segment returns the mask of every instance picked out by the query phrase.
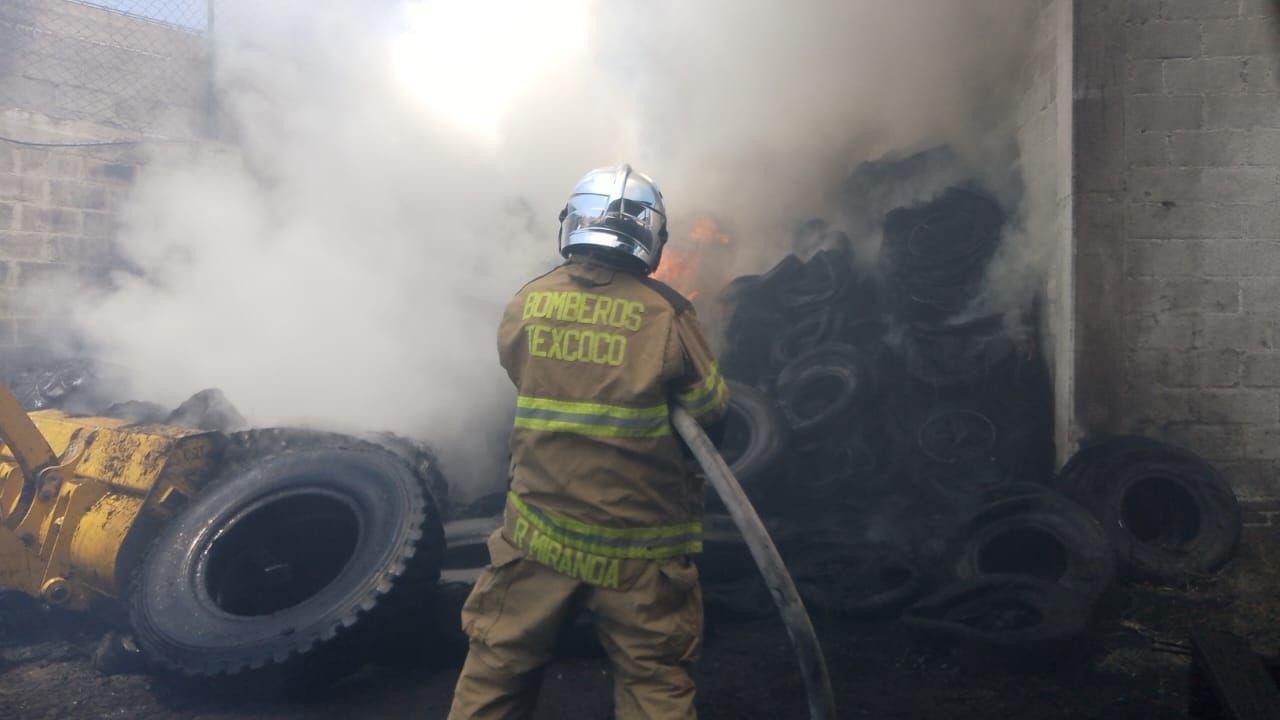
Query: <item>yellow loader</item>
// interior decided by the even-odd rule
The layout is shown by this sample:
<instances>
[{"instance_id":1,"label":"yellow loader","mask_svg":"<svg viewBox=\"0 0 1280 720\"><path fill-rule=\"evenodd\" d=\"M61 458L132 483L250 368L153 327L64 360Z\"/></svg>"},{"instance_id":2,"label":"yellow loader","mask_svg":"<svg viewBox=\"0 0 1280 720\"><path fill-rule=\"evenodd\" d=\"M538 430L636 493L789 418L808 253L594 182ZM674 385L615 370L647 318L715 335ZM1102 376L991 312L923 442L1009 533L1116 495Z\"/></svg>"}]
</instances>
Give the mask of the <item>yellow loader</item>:
<instances>
[{"instance_id":1,"label":"yellow loader","mask_svg":"<svg viewBox=\"0 0 1280 720\"><path fill-rule=\"evenodd\" d=\"M428 450L403 439L382 435L377 444L345 435L284 429L223 433L104 417L77 417L53 409L27 413L10 389L0 386L0 590L18 591L56 607L96 613L119 623L126 615L137 644L155 668L193 677L248 674L299 675L323 666L331 678L334 658L349 670L390 637L408 637L404 627L423 612L437 579L443 542L440 512L445 484Z\"/></svg>"}]
</instances>

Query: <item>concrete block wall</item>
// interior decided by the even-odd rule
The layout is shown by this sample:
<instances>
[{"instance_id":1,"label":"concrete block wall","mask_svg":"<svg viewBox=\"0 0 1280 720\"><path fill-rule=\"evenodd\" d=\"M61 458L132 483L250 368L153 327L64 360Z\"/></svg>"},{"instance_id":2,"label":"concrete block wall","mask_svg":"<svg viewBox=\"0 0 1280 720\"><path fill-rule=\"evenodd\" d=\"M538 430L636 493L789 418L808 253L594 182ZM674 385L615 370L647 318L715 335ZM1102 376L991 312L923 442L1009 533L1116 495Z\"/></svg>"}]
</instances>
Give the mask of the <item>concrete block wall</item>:
<instances>
[{"instance_id":1,"label":"concrete block wall","mask_svg":"<svg viewBox=\"0 0 1280 720\"><path fill-rule=\"evenodd\" d=\"M141 149L135 146L73 147L48 148L24 146L0 141L0 370L29 361L35 353L60 338L57 293L74 292L106 282L108 271L115 261L113 244L118 212L142 164ZM42 115L10 110L0 112L0 136L92 143L110 135L114 129L50 119Z\"/></svg>"},{"instance_id":2,"label":"concrete block wall","mask_svg":"<svg viewBox=\"0 0 1280 720\"><path fill-rule=\"evenodd\" d=\"M59 118L83 120L156 134L186 136L193 120L207 110L208 84L206 43L197 31L66 0L5 0L0 3L0 107L18 108ZM183 0L169 4L175 11L202 0Z\"/></svg>"},{"instance_id":3,"label":"concrete block wall","mask_svg":"<svg viewBox=\"0 0 1280 720\"><path fill-rule=\"evenodd\" d=\"M1241 497L1251 503L1253 523L1280 522L1280 295L1280 3L1275 0L1076 0L1075 166L1077 326L1077 436L1136 431L1188 446L1222 467Z\"/></svg>"},{"instance_id":4,"label":"concrete block wall","mask_svg":"<svg viewBox=\"0 0 1280 720\"><path fill-rule=\"evenodd\" d=\"M113 246L118 214L154 140L177 148L205 128L207 79L204 38L195 32L65 0L3 0L0 4L0 136L21 142L0 139L0 375L46 352L75 352L64 346L59 298L107 282L109 268L116 262ZM133 144L94 145L123 139Z\"/></svg>"}]
</instances>

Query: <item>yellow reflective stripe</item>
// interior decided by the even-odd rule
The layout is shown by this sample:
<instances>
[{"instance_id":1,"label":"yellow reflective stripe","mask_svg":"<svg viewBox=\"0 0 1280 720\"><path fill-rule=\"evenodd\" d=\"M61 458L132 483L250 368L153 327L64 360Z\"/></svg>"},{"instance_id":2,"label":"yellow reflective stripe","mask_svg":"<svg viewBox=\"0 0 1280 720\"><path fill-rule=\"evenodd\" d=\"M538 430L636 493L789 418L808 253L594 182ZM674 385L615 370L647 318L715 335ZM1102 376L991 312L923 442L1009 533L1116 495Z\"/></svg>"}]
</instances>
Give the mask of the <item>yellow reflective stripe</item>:
<instances>
[{"instance_id":1,"label":"yellow reflective stripe","mask_svg":"<svg viewBox=\"0 0 1280 720\"><path fill-rule=\"evenodd\" d=\"M531 529L530 521L516 514L513 523L504 523L504 528L510 528L509 536L514 545L527 553L526 557L568 576L597 585L617 589L620 579L620 559L607 557L564 546L536 529Z\"/></svg>"},{"instance_id":2,"label":"yellow reflective stripe","mask_svg":"<svg viewBox=\"0 0 1280 720\"><path fill-rule=\"evenodd\" d=\"M677 393L677 399L687 408L702 403L708 395L716 391L722 382L718 370L718 363L712 363L710 371L705 379L690 389Z\"/></svg>"},{"instance_id":3,"label":"yellow reflective stripe","mask_svg":"<svg viewBox=\"0 0 1280 720\"><path fill-rule=\"evenodd\" d=\"M727 393L727 387L723 379L718 373L718 363L712 363L711 370L707 378L692 389L677 394L677 400L693 415L697 417L719 409Z\"/></svg>"},{"instance_id":4,"label":"yellow reflective stripe","mask_svg":"<svg viewBox=\"0 0 1280 720\"><path fill-rule=\"evenodd\" d=\"M670 435L673 431L668 423L659 427L642 429L622 427L616 427L561 420L516 417L514 427L518 429L551 432L565 432L589 436L606 437L660 437Z\"/></svg>"},{"instance_id":5,"label":"yellow reflective stripe","mask_svg":"<svg viewBox=\"0 0 1280 720\"><path fill-rule=\"evenodd\" d=\"M625 419L663 417L668 416L668 408L666 404L638 408L597 403L565 401L520 395L517 400L517 407L522 408L554 411L568 414L595 415Z\"/></svg>"},{"instance_id":6,"label":"yellow reflective stripe","mask_svg":"<svg viewBox=\"0 0 1280 720\"><path fill-rule=\"evenodd\" d=\"M520 395L517 400L515 427L519 429L552 432L564 432L597 437L661 437L673 434L668 417L669 410L666 404L644 407L632 407L589 402L566 401Z\"/></svg>"},{"instance_id":7,"label":"yellow reflective stripe","mask_svg":"<svg viewBox=\"0 0 1280 720\"><path fill-rule=\"evenodd\" d=\"M727 387L722 379L718 381L716 391L700 404L694 407L690 407L686 408L693 416L698 417L723 409L727 399Z\"/></svg>"},{"instance_id":8,"label":"yellow reflective stripe","mask_svg":"<svg viewBox=\"0 0 1280 720\"><path fill-rule=\"evenodd\" d=\"M700 534L702 530L702 523L698 521L683 524L655 526L639 528L617 528L588 524L547 510L530 508L515 492L509 491L507 498L523 516L543 516L549 521L571 532L583 535L589 535L607 539L648 540L676 537L683 535Z\"/></svg>"},{"instance_id":9,"label":"yellow reflective stripe","mask_svg":"<svg viewBox=\"0 0 1280 720\"><path fill-rule=\"evenodd\" d=\"M564 546L587 553L604 557L623 559L644 559L657 560L702 552L702 540L691 540L676 544L651 547L640 545L608 545L576 537L553 525L537 514L528 511L527 507L519 513L521 518L527 521L539 532Z\"/></svg>"}]
</instances>

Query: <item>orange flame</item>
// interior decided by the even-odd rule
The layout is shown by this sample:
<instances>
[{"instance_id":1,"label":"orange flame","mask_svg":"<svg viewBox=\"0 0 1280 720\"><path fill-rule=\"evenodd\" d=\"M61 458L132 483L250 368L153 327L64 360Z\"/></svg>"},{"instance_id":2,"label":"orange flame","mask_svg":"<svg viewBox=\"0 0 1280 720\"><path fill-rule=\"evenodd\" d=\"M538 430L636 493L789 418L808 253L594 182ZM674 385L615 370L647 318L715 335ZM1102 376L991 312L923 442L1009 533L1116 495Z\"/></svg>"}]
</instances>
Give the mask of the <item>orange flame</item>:
<instances>
[{"instance_id":1,"label":"orange flame","mask_svg":"<svg viewBox=\"0 0 1280 720\"><path fill-rule=\"evenodd\" d=\"M687 296L691 300L696 299L704 289L715 289L713 283L724 279L714 276L724 271L723 263L716 263L717 256L727 252L732 240L730 235L722 231L716 222L707 216L696 219L688 234L686 242L670 243L664 248L662 261L652 277L666 283Z\"/></svg>"}]
</instances>

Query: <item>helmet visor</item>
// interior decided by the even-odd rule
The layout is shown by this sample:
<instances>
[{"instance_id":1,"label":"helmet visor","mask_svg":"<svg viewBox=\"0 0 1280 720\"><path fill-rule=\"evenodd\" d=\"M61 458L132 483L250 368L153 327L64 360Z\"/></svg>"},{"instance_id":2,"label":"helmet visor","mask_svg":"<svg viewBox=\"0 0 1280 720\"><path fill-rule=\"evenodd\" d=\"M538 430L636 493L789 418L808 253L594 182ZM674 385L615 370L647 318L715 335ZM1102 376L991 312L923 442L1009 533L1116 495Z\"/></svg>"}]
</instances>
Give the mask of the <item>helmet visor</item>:
<instances>
[{"instance_id":1,"label":"helmet visor","mask_svg":"<svg viewBox=\"0 0 1280 720\"><path fill-rule=\"evenodd\" d=\"M616 200L611 203L609 196L593 194L578 194L570 198L561 232L562 245L571 243L571 236L581 230L597 230L614 234L622 243L638 245L648 254L656 253L661 243L659 239L666 222L664 214L641 202L622 200Z\"/></svg>"}]
</instances>

